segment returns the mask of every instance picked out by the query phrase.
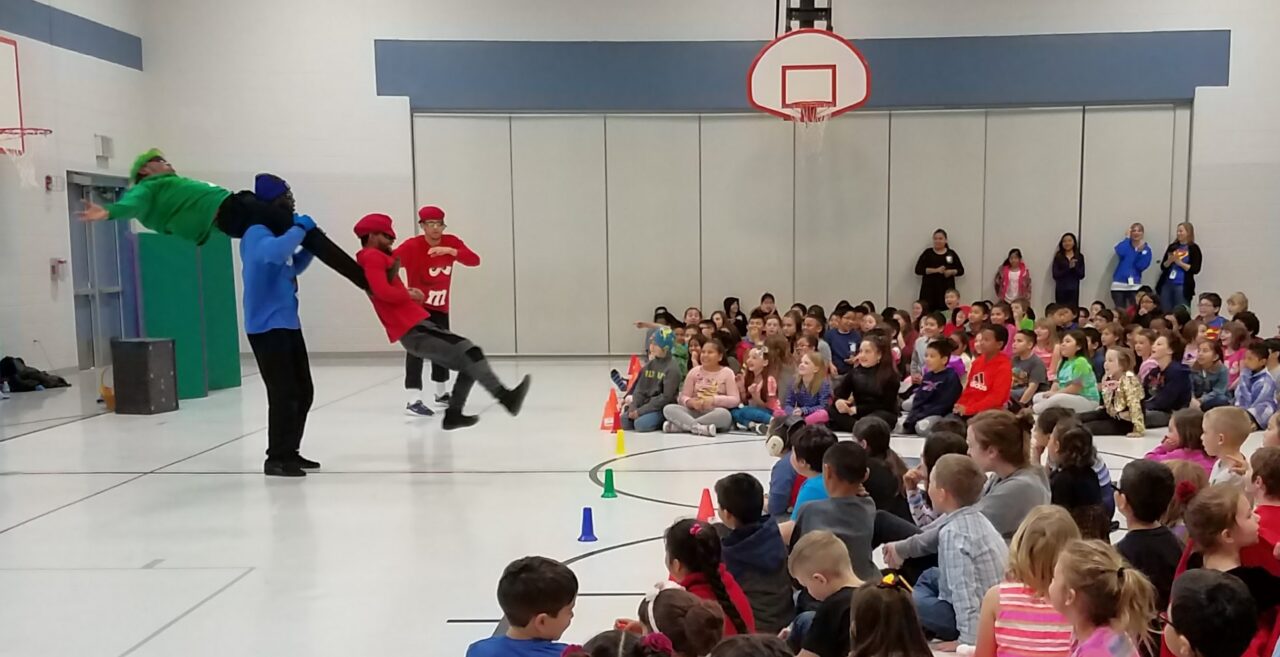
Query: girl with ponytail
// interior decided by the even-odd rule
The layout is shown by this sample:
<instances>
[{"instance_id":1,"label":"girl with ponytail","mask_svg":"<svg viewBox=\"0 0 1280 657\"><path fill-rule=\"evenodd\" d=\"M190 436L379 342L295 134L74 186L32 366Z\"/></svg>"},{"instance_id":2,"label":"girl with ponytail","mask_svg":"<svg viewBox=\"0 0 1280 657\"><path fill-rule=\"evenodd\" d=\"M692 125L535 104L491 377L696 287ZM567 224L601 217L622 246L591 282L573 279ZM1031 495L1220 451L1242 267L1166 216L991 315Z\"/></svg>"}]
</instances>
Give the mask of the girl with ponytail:
<instances>
[{"instance_id":1,"label":"girl with ponytail","mask_svg":"<svg viewBox=\"0 0 1280 657\"><path fill-rule=\"evenodd\" d=\"M722 562L720 537L709 524L689 519L677 521L665 533L666 566L672 579L695 596L718 604L724 614L724 636L755 633L754 617L747 597Z\"/></svg>"},{"instance_id":2,"label":"girl with ponytail","mask_svg":"<svg viewBox=\"0 0 1280 657\"><path fill-rule=\"evenodd\" d=\"M582 646L570 646L562 653L562 657L673 657L674 649L671 640L663 634L657 633L644 634L625 630L611 630L598 634Z\"/></svg>"},{"instance_id":3,"label":"girl with ponytail","mask_svg":"<svg viewBox=\"0 0 1280 657\"><path fill-rule=\"evenodd\" d=\"M1059 556L1048 592L1052 606L1073 625L1075 641L1072 657L1138 657L1138 643L1151 645L1150 626L1156 616L1154 587L1141 572L1127 565L1114 548L1100 541L1075 540L1067 544Z\"/></svg>"},{"instance_id":4,"label":"girl with ponytail","mask_svg":"<svg viewBox=\"0 0 1280 657\"><path fill-rule=\"evenodd\" d=\"M659 652L643 652L636 655L646 657L662 654L678 657L706 657L724 637L725 616L716 602L702 599L685 590L672 588L658 591L656 595L641 602L639 612L644 631L649 632L642 643L646 641ZM613 657L609 655L594 655L590 657Z\"/></svg>"}]
</instances>

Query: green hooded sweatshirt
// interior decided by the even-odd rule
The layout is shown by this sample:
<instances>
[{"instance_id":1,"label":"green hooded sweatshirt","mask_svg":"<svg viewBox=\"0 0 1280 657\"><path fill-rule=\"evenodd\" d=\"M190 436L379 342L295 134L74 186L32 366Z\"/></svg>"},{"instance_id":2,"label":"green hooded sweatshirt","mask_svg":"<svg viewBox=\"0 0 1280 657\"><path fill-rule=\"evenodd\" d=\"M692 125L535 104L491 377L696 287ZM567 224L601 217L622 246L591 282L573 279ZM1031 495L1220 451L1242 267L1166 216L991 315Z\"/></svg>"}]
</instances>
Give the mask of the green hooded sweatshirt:
<instances>
[{"instance_id":1,"label":"green hooded sweatshirt","mask_svg":"<svg viewBox=\"0 0 1280 657\"><path fill-rule=\"evenodd\" d=\"M209 238L220 205L231 193L227 190L210 183L167 173L148 176L128 190L116 203L106 206L110 220L136 218L147 228L159 233L175 235L201 245Z\"/></svg>"}]
</instances>

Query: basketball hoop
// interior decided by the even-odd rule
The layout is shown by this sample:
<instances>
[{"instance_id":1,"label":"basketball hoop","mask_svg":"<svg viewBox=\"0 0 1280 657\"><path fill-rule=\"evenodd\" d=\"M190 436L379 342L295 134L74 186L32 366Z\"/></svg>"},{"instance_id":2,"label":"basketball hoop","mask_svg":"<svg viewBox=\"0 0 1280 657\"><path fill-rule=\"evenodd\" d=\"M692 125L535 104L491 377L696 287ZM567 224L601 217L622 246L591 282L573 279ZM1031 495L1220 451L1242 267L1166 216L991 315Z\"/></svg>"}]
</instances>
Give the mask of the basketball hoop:
<instances>
[{"instance_id":1,"label":"basketball hoop","mask_svg":"<svg viewBox=\"0 0 1280 657\"><path fill-rule=\"evenodd\" d=\"M20 183L24 188L35 189L42 186L36 177L34 160L31 156L32 149L28 148L27 138L43 138L52 134L52 130L44 128L20 127L5 127L0 129L0 149L7 157L18 173Z\"/></svg>"}]
</instances>

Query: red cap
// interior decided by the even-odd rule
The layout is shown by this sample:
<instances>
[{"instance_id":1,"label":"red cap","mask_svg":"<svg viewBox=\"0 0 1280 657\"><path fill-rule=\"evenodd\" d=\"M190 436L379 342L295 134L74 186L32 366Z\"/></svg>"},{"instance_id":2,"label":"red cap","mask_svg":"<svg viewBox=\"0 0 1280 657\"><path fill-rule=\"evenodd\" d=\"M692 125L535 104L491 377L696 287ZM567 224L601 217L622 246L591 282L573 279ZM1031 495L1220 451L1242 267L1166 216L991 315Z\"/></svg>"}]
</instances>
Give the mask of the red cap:
<instances>
[{"instance_id":1,"label":"red cap","mask_svg":"<svg viewBox=\"0 0 1280 657\"><path fill-rule=\"evenodd\" d=\"M396 236L392 224L392 220L388 215L377 213L373 213L365 216L358 221L354 228L355 235L359 237L363 237L373 233L384 233L394 239Z\"/></svg>"},{"instance_id":2,"label":"red cap","mask_svg":"<svg viewBox=\"0 0 1280 657\"><path fill-rule=\"evenodd\" d=\"M445 218L445 212L440 208L436 206L423 206L418 212L419 220L420 222L431 221L443 221Z\"/></svg>"}]
</instances>

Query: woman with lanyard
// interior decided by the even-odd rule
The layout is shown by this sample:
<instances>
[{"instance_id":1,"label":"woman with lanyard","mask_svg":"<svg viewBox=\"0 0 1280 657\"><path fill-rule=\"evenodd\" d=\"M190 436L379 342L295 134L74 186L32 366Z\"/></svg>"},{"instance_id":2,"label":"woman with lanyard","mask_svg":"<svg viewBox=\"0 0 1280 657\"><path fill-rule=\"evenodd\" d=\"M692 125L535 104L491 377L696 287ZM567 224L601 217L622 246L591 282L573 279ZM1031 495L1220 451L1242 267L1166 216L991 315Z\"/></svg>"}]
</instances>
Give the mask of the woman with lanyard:
<instances>
[{"instance_id":1,"label":"woman with lanyard","mask_svg":"<svg viewBox=\"0 0 1280 657\"><path fill-rule=\"evenodd\" d=\"M1167 247L1161 266L1161 274L1155 290L1160 296L1161 307L1167 310L1186 305L1194 298L1196 293L1195 276L1201 271L1202 259L1201 249L1195 242L1194 226L1188 221L1178 224L1176 231L1176 239Z\"/></svg>"}]
</instances>

